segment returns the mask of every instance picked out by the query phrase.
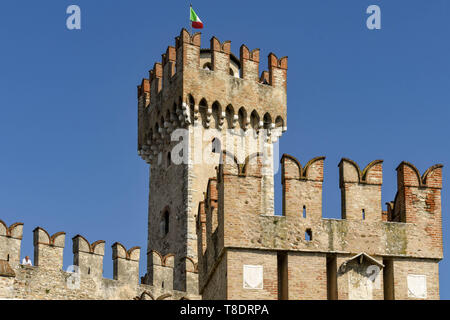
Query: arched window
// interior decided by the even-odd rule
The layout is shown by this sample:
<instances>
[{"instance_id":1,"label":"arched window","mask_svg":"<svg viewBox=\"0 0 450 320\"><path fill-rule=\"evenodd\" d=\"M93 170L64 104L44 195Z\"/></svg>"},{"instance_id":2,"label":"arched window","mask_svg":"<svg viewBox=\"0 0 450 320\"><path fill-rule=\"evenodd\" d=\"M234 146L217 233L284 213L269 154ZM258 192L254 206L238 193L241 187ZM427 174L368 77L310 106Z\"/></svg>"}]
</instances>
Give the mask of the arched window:
<instances>
[{"instance_id":1,"label":"arched window","mask_svg":"<svg viewBox=\"0 0 450 320\"><path fill-rule=\"evenodd\" d=\"M211 63L208 62L204 64L203 67L204 70L212 70L212 66Z\"/></svg>"},{"instance_id":2,"label":"arched window","mask_svg":"<svg viewBox=\"0 0 450 320\"><path fill-rule=\"evenodd\" d=\"M200 102L199 106L199 110L203 127L206 127L207 125L207 120L208 116L207 114L208 108L208 104L206 100L204 99L203 98Z\"/></svg>"},{"instance_id":3,"label":"arched window","mask_svg":"<svg viewBox=\"0 0 450 320\"><path fill-rule=\"evenodd\" d=\"M247 122L247 114L246 110L242 107L241 107L238 112L239 126L240 124L241 129L245 129Z\"/></svg>"},{"instance_id":4,"label":"arched window","mask_svg":"<svg viewBox=\"0 0 450 320\"><path fill-rule=\"evenodd\" d=\"M221 143L220 139L216 138L215 137L212 141L212 152L215 153L220 153L221 151Z\"/></svg>"},{"instance_id":5,"label":"arched window","mask_svg":"<svg viewBox=\"0 0 450 320\"><path fill-rule=\"evenodd\" d=\"M232 106L230 105L228 105L226 109L226 114L227 128L229 129L235 127L233 126L234 118L234 110Z\"/></svg>"},{"instance_id":6,"label":"arched window","mask_svg":"<svg viewBox=\"0 0 450 320\"><path fill-rule=\"evenodd\" d=\"M250 117L250 123L253 129L258 129L259 127L260 118L256 110L253 110Z\"/></svg>"},{"instance_id":7,"label":"arched window","mask_svg":"<svg viewBox=\"0 0 450 320\"><path fill-rule=\"evenodd\" d=\"M268 130L266 129L271 129L272 121L272 119L269 113L266 113L263 118L264 128L264 129Z\"/></svg>"},{"instance_id":8,"label":"arched window","mask_svg":"<svg viewBox=\"0 0 450 320\"><path fill-rule=\"evenodd\" d=\"M230 67L229 72L229 74L234 77L234 72Z\"/></svg>"}]
</instances>

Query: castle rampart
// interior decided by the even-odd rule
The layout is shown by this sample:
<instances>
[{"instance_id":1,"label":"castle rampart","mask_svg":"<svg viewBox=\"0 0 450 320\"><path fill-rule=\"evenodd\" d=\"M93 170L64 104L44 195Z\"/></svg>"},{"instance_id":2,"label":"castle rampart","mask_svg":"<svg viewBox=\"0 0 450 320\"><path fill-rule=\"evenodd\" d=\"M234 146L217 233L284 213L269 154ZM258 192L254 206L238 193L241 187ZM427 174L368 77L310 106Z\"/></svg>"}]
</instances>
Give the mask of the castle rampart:
<instances>
[{"instance_id":1,"label":"castle rampart","mask_svg":"<svg viewBox=\"0 0 450 320\"><path fill-rule=\"evenodd\" d=\"M403 221L395 221L395 215L384 222L381 207L382 160L371 162L361 173L357 164L345 158L340 163L340 185L343 190L344 214L342 219L323 219L321 210L324 157L314 158L304 168L294 157L286 155L282 156L283 216L266 215L259 206L261 171L262 166L259 157L243 172L238 164L225 161L231 157L224 151L224 159L217 172L217 192L219 196L218 233L214 235L198 233L199 243L207 243L205 254L199 255L200 277L200 292L204 298L213 299L225 296L229 299L285 298L294 299L342 299L364 297L369 292L358 292L348 283L361 275L363 269L374 265L384 270L387 284L383 284L383 276L377 279L377 287L370 288L370 298L381 299L391 296L402 299L412 298L408 294L408 277L419 275L428 282L427 298L439 298L438 281L438 261L443 258L440 204L440 192L442 185L442 165L433 166L421 177L411 164L403 163L397 168L399 189L393 209L400 216L408 217ZM255 264L264 266L264 290L245 290L242 286L243 277L242 266ZM214 212L205 206L206 222ZM222 288L223 292L213 292L209 285ZM274 290L274 282L281 287ZM210 202L208 195L204 202ZM366 208L365 217L361 212ZM302 211L306 206L306 215ZM364 275L358 281L364 281ZM208 190L207 195L214 193Z\"/></svg>"},{"instance_id":2,"label":"castle rampart","mask_svg":"<svg viewBox=\"0 0 450 320\"><path fill-rule=\"evenodd\" d=\"M154 264L156 279L150 283L147 276L139 278L139 265L140 247L135 247L128 250L121 244L117 242L113 244L113 279L103 278L103 262L105 242L101 240L90 243L87 239L80 235L73 236L73 259L74 267L70 267L67 271L63 270L63 253L65 245L65 232L58 232L51 236L45 229L38 227L33 231L35 252L34 259L34 266L28 266L20 264L20 250L23 227L23 223L15 223L9 227L0 219L0 298L7 299L55 299L59 300L76 299L199 299L198 295L181 291L173 290L173 255L167 255L162 263ZM186 270L190 292L198 292L197 282L197 265L192 259L186 258ZM169 271L161 271L161 265L167 266ZM160 256L156 251L153 255Z\"/></svg>"}]
</instances>

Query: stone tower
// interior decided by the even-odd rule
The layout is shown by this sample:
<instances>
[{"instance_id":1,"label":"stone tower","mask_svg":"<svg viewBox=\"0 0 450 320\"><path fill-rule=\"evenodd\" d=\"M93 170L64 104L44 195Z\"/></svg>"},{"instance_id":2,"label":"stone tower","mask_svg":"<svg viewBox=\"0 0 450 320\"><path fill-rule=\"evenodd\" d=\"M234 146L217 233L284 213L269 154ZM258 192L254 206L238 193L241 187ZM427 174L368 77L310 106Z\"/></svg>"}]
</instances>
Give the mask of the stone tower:
<instances>
[{"instance_id":1,"label":"stone tower","mask_svg":"<svg viewBox=\"0 0 450 320\"><path fill-rule=\"evenodd\" d=\"M147 283L152 284L160 280L153 276L155 251L161 257L174 258L173 289L185 291L197 290L198 284L195 279L187 279L186 264L193 262L196 269L198 260L196 220L206 197L204 192L211 183L210 178L216 176L221 150L231 151L243 168L254 154L265 154L264 168L266 173L257 190L262 193L261 213L273 215L273 144L286 129L286 91L287 57L279 59L272 53L268 56L268 71L259 72L260 50L256 49L251 51L243 44L240 48L240 58L232 54L230 41L221 42L213 36L208 49L201 49L201 33L191 35L187 30L182 29L173 46L168 47L160 62L155 63L149 75L138 87L138 153L150 166L150 183L148 217L148 264ZM217 208L217 202L208 204ZM215 234L213 228L206 233Z\"/></svg>"}]
</instances>

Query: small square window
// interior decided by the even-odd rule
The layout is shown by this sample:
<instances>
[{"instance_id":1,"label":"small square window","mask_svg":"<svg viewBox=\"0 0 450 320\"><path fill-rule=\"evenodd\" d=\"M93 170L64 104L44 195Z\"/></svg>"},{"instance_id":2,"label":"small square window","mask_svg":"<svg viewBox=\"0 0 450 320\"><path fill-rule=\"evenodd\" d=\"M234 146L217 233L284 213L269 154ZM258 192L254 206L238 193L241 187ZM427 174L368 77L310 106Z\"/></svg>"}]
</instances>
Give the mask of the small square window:
<instances>
[{"instance_id":1,"label":"small square window","mask_svg":"<svg viewBox=\"0 0 450 320\"><path fill-rule=\"evenodd\" d=\"M313 238L312 235L312 231L311 229L307 229L305 233L305 240L309 242L310 240L311 242Z\"/></svg>"}]
</instances>

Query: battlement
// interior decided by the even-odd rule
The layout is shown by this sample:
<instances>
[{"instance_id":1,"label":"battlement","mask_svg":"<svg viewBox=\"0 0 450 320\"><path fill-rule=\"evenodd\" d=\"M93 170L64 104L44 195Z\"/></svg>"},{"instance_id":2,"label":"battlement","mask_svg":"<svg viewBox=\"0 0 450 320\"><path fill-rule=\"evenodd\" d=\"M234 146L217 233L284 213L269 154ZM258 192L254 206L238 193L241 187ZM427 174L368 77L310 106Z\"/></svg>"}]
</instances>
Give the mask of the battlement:
<instances>
[{"instance_id":1,"label":"battlement","mask_svg":"<svg viewBox=\"0 0 450 320\"><path fill-rule=\"evenodd\" d=\"M281 160L282 180L283 196L283 211L285 216L295 216L300 215L307 219L321 219L322 215L322 194L323 172L325 157L318 157L311 160L303 167L297 159L284 153Z\"/></svg>"},{"instance_id":2,"label":"battlement","mask_svg":"<svg viewBox=\"0 0 450 320\"><path fill-rule=\"evenodd\" d=\"M44 268L61 270L63 266L63 252L65 244L65 232L58 232L51 236L49 234L47 231L40 227L36 227L33 232L34 246L34 265Z\"/></svg>"},{"instance_id":3,"label":"battlement","mask_svg":"<svg viewBox=\"0 0 450 320\"><path fill-rule=\"evenodd\" d=\"M361 171L358 165L352 160L344 158L339 164L340 174L340 187L342 195L342 218L347 219L380 221L382 215L381 204L382 167L383 160L376 160L371 162Z\"/></svg>"},{"instance_id":4,"label":"battlement","mask_svg":"<svg viewBox=\"0 0 450 320\"><path fill-rule=\"evenodd\" d=\"M152 274L155 278L150 281L148 274L141 278L139 276L140 248L134 247L128 250L123 244L117 242L112 245L113 273L113 280L103 278L103 260L105 249L105 241L99 240L92 243L79 234L72 238L73 264L80 269L72 271L79 274L79 280L75 281L70 270L66 272L63 268L63 255L66 233L61 231L51 235L44 229L40 227L33 229L34 257L34 266L30 267L20 265L20 252L23 228L23 223L15 223L9 227L0 219L0 260L6 261L5 268L12 271L8 277L19 283L26 280L26 284L20 284L17 288L17 293L20 297L28 299L36 296L29 296L30 292L22 292L22 288L30 283L32 278L34 291L48 283L53 282L58 285L56 296L64 299L74 294L71 290L82 290L79 292L90 292L83 298L105 298L109 299L126 298L146 299L150 297L158 297L157 299L198 297L198 276L197 263L191 258L187 257L183 259L187 281L186 292L174 290L173 285L175 255L169 254L163 257L157 251L153 252ZM78 282L78 289L73 289ZM133 292L137 292L135 297Z\"/></svg>"},{"instance_id":5,"label":"battlement","mask_svg":"<svg viewBox=\"0 0 450 320\"><path fill-rule=\"evenodd\" d=\"M73 244L73 251L74 257L73 264L79 266L81 274L86 274L98 279L102 279L103 275L103 261L105 246L105 241L102 240L96 241L91 244L87 239L80 235L76 235L76 236L72 238Z\"/></svg>"},{"instance_id":6,"label":"battlement","mask_svg":"<svg viewBox=\"0 0 450 320\"><path fill-rule=\"evenodd\" d=\"M112 256L113 262L113 277L115 280L124 281L137 284L139 281L139 267L140 251L140 247L134 247L128 250L121 244L121 243L117 242L112 245L113 252Z\"/></svg>"},{"instance_id":7,"label":"battlement","mask_svg":"<svg viewBox=\"0 0 450 320\"><path fill-rule=\"evenodd\" d=\"M229 40L222 42L214 36L210 40L209 50L200 49L201 45L201 33L190 34L187 30L183 28L179 36L175 38L175 46L168 46L165 53L162 56L161 62L156 62L153 67L149 72L149 87L145 82L145 88L142 83L138 87L138 97L149 91L154 98L154 100L163 88L171 85L171 80L176 74L181 73L187 69L206 69L244 79L257 81L258 83L260 78L259 73L260 49L255 49L251 51L244 43L240 48L240 57L238 60L231 52L231 42ZM269 75L270 74L268 85L275 86L286 86L286 76L288 57L283 57L279 59L274 53L270 53L268 56ZM204 57L200 57L202 52L209 53L209 61L202 61ZM238 73L234 74L237 69Z\"/></svg>"},{"instance_id":8,"label":"battlement","mask_svg":"<svg viewBox=\"0 0 450 320\"><path fill-rule=\"evenodd\" d=\"M286 112L287 56L280 59L273 53L268 54L268 70L259 74L260 49L251 50L243 44L240 48L240 58L235 57L231 52L231 41L222 42L215 37L211 37L209 49L201 49L201 33L191 34L184 28L175 41L175 46L169 46L162 56L162 62L156 62L150 71L148 79L143 79L138 88L138 153L146 161L151 164L170 142L170 134L178 128L186 128L190 126L201 126L217 130L234 129L248 130L250 124L256 131L261 128L272 129L279 128L280 132L286 130Z\"/></svg>"},{"instance_id":9,"label":"battlement","mask_svg":"<svg viewBox=\"0 0 450 320\"><path fill-rule=\"evenodd\" d=\"M288 258L299 263L320 263L320 268L325 268L327 259L338 253L340 263L344 265L352 260L344 257L365 255L374 261L396 261L399 269L405 268L398 259L414 259L429 263L437 261L443 258L441 214L442 165L431 166L421 177L415 166L403 161L397 169L398 191L394 202L389 202L387 213L381 210L382 160L371 161L362 171L355 161L345 158L339 163L340 183L342 198L342 220L322 218L322 186L324 179L324 156L311 159L304 167L296 158L286 154L281 157L281 181L283 189L283 216L276 216L265 213L262 208L264 194L260 190L263 177L262 155L249 156L244 164L239 164L233 154L223 151L222 161L217 170L217 177L210 179L204 201L200 202L197 225L200 279L200 292L209 297L224 297L211 291L211 282L217 281L218 276L227 272L241 272L233 265L227 266L224 261L246 257L247 262L260 256L267 260L278 255L278 273ZM216 218L218 224L214 233L208 231ZM232 283L226 292L241 292ZM328 272L347 273L330 267ZM208 205L217 201L217 206ZM383 269L383 263L377 262Z\"/></svg>"},{"instance_id":10,"label":"battlement","mask_svg":"<svg viewBox=\"0 0 450 320\"><path fill-rule=\"evenodd\" d=\"M22 238L23 232L23 223L15 223L8 227L1 219L0 222L0 260L8 261L12 266L18 265L20 262L20 246Z\"/></svg>"},{"instance_id":11,"label":"battlement","mask_svg":"<svg viewBox=\"0 0 450 320\"><path fill-rule=\"evenodd\" d=\"M292 156L284 155L281 160L283 195L283 216L268 215L261 211L262 195L260 188L262 176L262 159L258 156L245 164L246 168L236 162L228 161L234 157L224 150L223 160L218 169L217 184L209 184L206 196L200 207L204 212L200 212L197 219L199 249L206 244L203 255L199 255L199 267L204 269L206 275L211 271L224 248L240 248L266 250L283 250L309 252L332 252L353 253L364 252L376 256L388 256L443 259L440 195L442 184L442 165L431 166L421 177L415 167L403 161L397 169L399 190L395 202L390 203L389 216L384 218L381 206L382 160L373 161L362 171L354 161L343 158L339 165L340 185L342 196L342 220L322 219L322 192L324 157L318 157L311 160L303 167L299 161ZM219 233L213 235L208 231L210 222L214 220L217 215ZM211 195L218 195L218 214L206 204L214 200ZM206 279L201 279L200 283L204 285ZM206 221L206 233L203 227Z\"/></svg>"},{"instance_id":12,"label":"battlement","mask_svg":"<svg viewBox=\"0 0 450 320\"><path fill-rule=\"evenodd\" d=\"M164 256L156 250L151 250L148 254L152 268L152 272L149 273L141 280L145 283L161 289L170 290L174 290L174 273L176 272L175 267L175 254L168 254ZM181 259L181 263L184 267L184 272L186 275L186 287L185 291L191 293L198 293L198 267L196 262L191 257L185 257Z\"/></svg>"},{"instance_id":13,"label":"battlement","mask_svg":"<svg viewBox=\"0 0 450 320\"><path fill-rule=\"evenodd\" d=\"M51 270L62 270L63 266L63 252L65 245L66 232L58 232L51 236L44 228L38 227L33 230L34 242L34 266L40 268ZM105 246L105 241L101 240L90 243L84 236L77 235L72 238L73 244L73 264L80 267L80 272L83 276L93 278L99 280L103 279L103 261ZM128 250L121 243L117 242L112 245L113 273L113 279L119 281L137 285L139 282L139 273L140 247L134 247ZM0 219L0 260L8 261L11 266L15 267L20 264L20 251L23 227L23 223L15 223L9 227ZM153 250L153 264L156 273L160 273L161 267L171 269L171 277L173 277L174 259L174 254L169 254L163 257L157 252ZM187 257L183 259L186 266L186 272L191 273L197 273L197 264L191 258ZM166 282L167 288L172 289L173 285ZM165 278L157 276L158 281Z\"/></svg>"}]
</instances>

